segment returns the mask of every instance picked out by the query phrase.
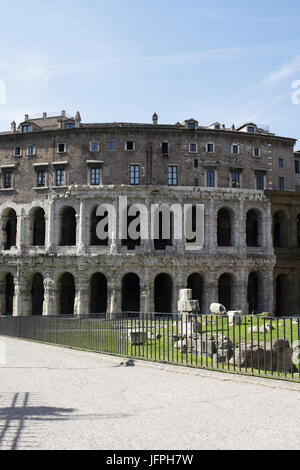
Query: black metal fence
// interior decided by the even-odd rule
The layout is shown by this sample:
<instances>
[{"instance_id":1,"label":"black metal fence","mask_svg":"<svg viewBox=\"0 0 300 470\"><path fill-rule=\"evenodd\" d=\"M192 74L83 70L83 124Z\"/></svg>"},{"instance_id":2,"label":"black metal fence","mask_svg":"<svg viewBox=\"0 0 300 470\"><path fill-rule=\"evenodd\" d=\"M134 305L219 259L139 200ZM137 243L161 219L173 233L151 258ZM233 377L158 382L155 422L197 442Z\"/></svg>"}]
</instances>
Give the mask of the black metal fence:
<instances>
[{"instance_id":1,"label":"black metal fence","mask_svg":"<svg viewBox=\"0 0 300 470\"><path fill-rule=\"evenodd\" d=\"M202 368L300 381L300 318L265 318L257 316L247 316L230 318L225 315L191 315L184 319L177 314L128 314L116 314L113 319L108 319L105 315L41 317L0 317L0 334L8 336L98 352L149 360Z\"/></svg>"}]
</instances>

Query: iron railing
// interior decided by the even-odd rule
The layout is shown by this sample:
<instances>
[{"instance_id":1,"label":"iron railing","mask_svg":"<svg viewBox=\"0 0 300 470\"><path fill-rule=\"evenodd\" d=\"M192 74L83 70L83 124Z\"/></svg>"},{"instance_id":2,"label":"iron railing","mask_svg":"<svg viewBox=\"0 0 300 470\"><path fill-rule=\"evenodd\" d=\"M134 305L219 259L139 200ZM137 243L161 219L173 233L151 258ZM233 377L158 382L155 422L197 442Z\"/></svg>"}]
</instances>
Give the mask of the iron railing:
<instances>
[{"instance_id":1,"label":"iron railing","mask_svg":"<svg viewBox=\"0 0 300 470\"><path fill-rule=\"evenodd\" d=\"M184 319L179 314L146 314L128 313L116 314L111 320L104 315L39 317L0 317L0 334L12 337L48 343L63 346L128 357L223 371L300 381L300 318L268 318L256 316L235 317L231 319L225 315L191 315Z\"/></svg>"}]
</instances>

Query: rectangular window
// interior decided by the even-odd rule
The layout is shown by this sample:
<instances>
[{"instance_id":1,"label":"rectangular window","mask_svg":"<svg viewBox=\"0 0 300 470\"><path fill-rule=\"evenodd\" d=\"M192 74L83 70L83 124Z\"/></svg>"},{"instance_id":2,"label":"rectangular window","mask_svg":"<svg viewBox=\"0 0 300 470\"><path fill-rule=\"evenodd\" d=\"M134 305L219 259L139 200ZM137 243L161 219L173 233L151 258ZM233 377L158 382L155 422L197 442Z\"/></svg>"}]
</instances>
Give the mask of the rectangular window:
<instances>
[{"instance_id":1,"label":"rectangular window","mask_svg":"<svg viewBox=\"0 0 300 470\"><path fill-rule=\"evenodd\" d=\"M176 166L168 166L168 185L171 186L176 186L178 183L178 167Z\"/></svg>"},{"instance_id":2,"label":"rectangular window","mask_svg":"<svg viewBox=\"0 0 300 470\"><path fill-rule=\"evenodd\" d=\"M189 146L189 152L192 153L196 153L197 151L197 144L195 143L190 143Z\"/></svg>"},{"instance_id":3,"label":"rectangular window","mask_svg":"<svg viewBox=\"0 0 300 470\"><path fill-rule=\"evenodd\" d=\"M46 171L44 170L38 170L37 173L37 187L45 187L46 185Z\"/></svg>"},{"instance_id":4,"label":"rectangular window","mask_svg":"<svg viewBox=\"0 0 300 470\"><path fill-rule=\"evenodd\" d=\"M197 187L199 186L199 182L198 178L195 178L194 181L194 186Z\"/></svg>"},{"instance_id":5,"label":"rectangular window","mask_svg":"<svg viewBox=\"0 0 300 470\"><path fill-rule=\"evenodd\" d=\"M56 169L55 180L56 187L57 186L64 186L65 184L65 169Z\"/></svg>"},{"instance_id":6,"label":"rectangular window","mask_svg":"<svg viewBox=\"0 0 300 470\"><path fill-rule=\"evenodd\" d=\"M255 131L255 130L254 126L248 126L248 133L254 133Z\"/></svg>"},{"instance_id":7,"label":"rectangular window","mask_svg":"<svg viewBox=\"0 0 300 470\"><path fill-rule=\"evenodd\" d=\"M4 170L3 175L3 182L4 188L9 189L7 188L12 188L12 171L10 170Z\"/></svg>"},{"instance_id":8,"label":"rectangular window","mask_svg":"<svg viewBox=\"0 0 300 470\"><path fill-rule=\"evenodd\" d=\"M134 148L135 146L133 141L127 141L125 144L125 150L128 151L134 151Z\"/></svg>"},{"instance_id":9,"label":"rectangular window","mask_svg":"<svg viewBox=\"0 0 300 470\"><path fill-rule=\"evenodd\" d=\"M265 188L265 174L263 173L257 173L256 176L256 189L259 190L264 190Z\"/></svg>"},{"instance_id":10,"label":"rectangular window","mask_svg":"<svg viewBox=\"0 0 300 470\"><path fill-rule=\"evenodd\" d=\"M210 187L215 187L215 172L214 170L210 170L208 171L207 172L207 186Z\"/></svg>"},{"instance_id":11,"label":"rectangular window","mask_svg":"<svg viewBox=\"0 0 300 470\"><path fill-rule=\"evenodd\" d=\"M240 188L240 173L238 172L232 172L231 174L232 188Z\"/></svg>"},{"instance_id":12,"label":"rectangular window","mask_svg":"<svg viewBox=\"0 0 300 470\"><path fill-rule=\"evenodd\" d=\"M194 161L194 168L198 168L199 166L199 162L198 158L195 158Z\"/></svg>"},{"instance_id":13,"label":"rectangular window","mask_svg":"<svg viewBox=\"0 0 300 470\"><path fill-rule=\"evenodd\" d=\"M27 149L27 155L33 156L34 154L35 156L35 145L30 145L32 146L28 146Z\"/></svg>"},{"instance_id":14,"label":"rectangular window","mask_svg":"<svg viewBox=\"0 0 300 470\"><path fill-rule=\"evenodd\" d=\"M253 156L256 157L260 157L260 149L256 147L253 149Z\"/></svg>"},{"instance_id":15,"label":"rectangular window","mask_svg":"<svg viewBox=\"0 0 300 470\"><path fill-rule=\"evenodd\" d=\"M210 153L214 153L214 144L212 143L208 143L207 146L207 152Z\"/></svg>"},{"instance_id":16,"label":"rectangular window","mask_svg":"<svg viewBox=\"0 0 300 470\"><path fill-rule=\"evenodd\" d=\"M24 125L22 129L23 133L27 133L31 132L32 128L32 126L30 125Z\"/></svg>"},{"instance_id":17,"label":"rectangular window","mask_svg":"<svg viewBox=\"0 0 300 470\"><path fill-rule=\"evenodd\" d=\"M66 151L66 144L62 143L60 144L58 144L57 147L57 152L60 153L65 153Z\"/></svg>"},{"instance_id":18,"label":"rectangular window","mask_svg":"<svg viewBox=\"0 0 300 470\"><path fill-rule=\"evenodd\" d=\"M94 141L90 142L90 151L95 152L99 151L100 147L99 145L99 141Z\"/></svg>"},{"instance_id":19,"label":"rectangular window","mask_svg":"<svg viewBox=\"0 0 300 470\"><path fill-rule=\"evenodd\" d=\"M132 164L134 165L130 165L130 184L133 185L139 185L140 183L140 165L136 165Z\"/></svg>"},{"instance_id":20,"label":"rectangular window","mask_svg":"<svg viewBox=\"0 0 300 470\"><path fill-rule=\"evenodd\" d=\"M100 168L98 167L94 167L89 171L91 171L90 176L91 185L100 185Z\"/></svg>"},{"instance_id":21,"label":"rectangular window","mask_svg":"<svg viewBox=\"0 0 300 470\"><path fill-rule=\"evenodd\" d=\"M168 155L169 153L169 143L167 142L162 142L161 147L162 156L163 155Z\"/></svg>"},{"instance_id":22,"label":"rectangular window","mask_svg":"<svg viewBox=\"0 0 300 470\"><path fill-rule=\"evenodd\" d=\"M299 160L295 160L295 173L298 174L300 173L300 162Z\"/></svg>"},{"instance_id":23,"label":"rectangular window","mask_svg":"<svg viewBox=\"0 0 300 470\"><path fill-rule=\"evenodd\" d=\"M232 154L239 154L239 145L235 144L233 144L232 147Z\"/></svg>"},{"instance_id":24,"label":"rectangular window","mask_svg":"<svg viewBox=\"0 0 300 470\"><path fill-rule=\"evenodd\" d=\"M20 156L21 154L21 148L20 147L16 147L14 151L14 156Z\"/></svg>"},{"instance_id":25,"label":"rectangular window","mask_svg":"<svg viewBox=\"0 0 300 470\"><path fill-rule=\"evenodd\" d=\"M278 164L279 168L283 169L284 167L284 160L280 158L278 161Z\"/></svg>"},{"instance_id":26,"label":"rectangular window","mask_svg":"<svg viewBox=\"0 0 300 470\"><path fill-rule=\"evenodd\" d=\"M193 130L195 130L195 123L190 123L192 122L188 123L188 129Z\"/></svg>"},{"instance_id":27,"label":"rectangular window","mask_svg":"<svg viewBox=\"0 0 300 470\"><path fill-rule=\"evenodd\" d=\"M68 129L75 128L75 123L67 123L66 125L65 123L65 128Z\"/></svg>"},{"instance_id":28,"label":"rectangular window","mask_svg":"<svg viewBox=\"0 0 300 470\"><path fill-rule=\"evenodd\" d=\"M111 151L115 151L116 149L115 141L109 141L108 144L108 150Z\"/></svg>"},{"instance_id":29,"label":"rectangular window","mask_svg":"<svg viewBox=\"0 0 300 470\"><path fill-rule=\"evenodd\" d=\"M284 191L285 189L285 178L283 177L279 177L279 189L280 191Z\"/></svg>"}]
</instances>

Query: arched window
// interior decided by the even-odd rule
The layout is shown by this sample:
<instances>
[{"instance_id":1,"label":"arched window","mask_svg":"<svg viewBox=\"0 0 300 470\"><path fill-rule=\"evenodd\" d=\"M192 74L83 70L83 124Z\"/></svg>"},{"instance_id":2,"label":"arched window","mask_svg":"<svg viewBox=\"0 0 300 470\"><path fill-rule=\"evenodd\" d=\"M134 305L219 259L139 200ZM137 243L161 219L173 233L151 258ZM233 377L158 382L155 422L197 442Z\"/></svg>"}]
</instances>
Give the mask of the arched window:
<instances>
[{"instance_id":1,"label":"arched window","mask_svg":"<svg viewBox=\"0 0 300 470\"><path fill-rule=\"evenodd\" d=\"M122 280L122 312L140 312L140 280L137 275L133 273L129 273L124 276Z\"/></svg>"},{"instance_id":2,"label":"arched window","mask_svg":"<svg viewBox=\"0 0 300 470\"><path fill-rule=\"evenodd\" d=\"M44 292L44 283L42 274L36 273L33 278L32 281L31 295L32 303L32 309L31 314L34 315L41 315L43 314Z\"/></svg>"},{"instance_id":3,"label":"arched window","mask_svg":"<svg viewBox=\"0 0 300 470\"><path fill-rule=\"evenodd\" d=\"M2 216L3 221L4 225L5 238L4 243L4 249L9 251L12 247L16 246L17 226L17 217L16 213L14 209L9 209L3 213Z\"/></svg>"},{"instance_id":4,"label":"arched window","mask_svg":"<svg viewBox=\"0 0 300 470\"><path fill-rule=\"evenodd\" d=\"M76 213L73 207L68 207L62 210L61 217L61 233L60 246L76 246Z\"/></svg>"},{"instance_id":5,"label":"arched window","mask_svg":"<svg viewBox=\"0 0 300 470\"><path fill-rule=\"evenodd\" d=\"M13 309L14 289L14 278L10 273L5 276L5 315L13 315Z\"/></svg>"},{"instance_id":6,"label":"arched window","mask_svg":"<svg viewBox=\"0 0 300 470\"><path fill-rule=\"evenodd\" d=\"M219 210L218 214L217 223L217 238L218 246L223 247L230 246L232 245L231 236L232 229L231 224L231 216L230 211L224 208Z\"/></svg>"},{"instance_id":7,"label":"arched window","mask_svg":"<svg viewBox=\"0 0 300 470\"><path fill-rule=\"evenodd\" d=\"M246 242L248 247L258 247L259 245L259 217L257 212L253 210L249 210L247 214L246 221Z\"/></svg>"},{"instance_id":8,"label":"arched window","mask_svg":"<svg viewBox=\"0 0 300 470\"><path fill-rule=\"evenodd\" d=\"M172 313L172 299L173 291L172 280L169 274L162 273L156 276L154 284L154 294L155 312L162 313Z\"/></svg>"},{"instance_id":9,"label":"arched window","mask_svg":"<svg viewBox=\"0 0 300 470\"><path fill-rule=\"evenodd\" d=\"M251 314L256 314L261 312L258 312L259 300L259 282L258 275L256 272L252 272L249 276L248 281L247 296L247 300L249 307L249 309L248 313Z\"/></svg>"},{"instance_id":10,"label":"arched window","mask_svg":"<svg viewBox=\"0 0 300 470\"><path fill-rule=\"evenodd\" d=\"M276 317L286 316L289 315L288 307L289 301L289 285L288 276L285 274L279 274L276 279L275 292L276 299L275 306L275 313Z\"/></svg>"},{"instance_id":11,"label":"arched window","mask_svg":"<svg viewBox=\"0 0 300 470\"><path fill-rule=\"evenodd\" d=\"M60 301L59 310L60 314L65 315L74 315L75 289L75 285L74 276L69 273L64 273L60 279L59 283L59 287Z\"/></svg>"},{"instance_id":12,"label":"arched window","mask_svg":"<svg viewBox=\"0 0 300 470\"><path fill-rule=\"evenodd\" d=\"M273 237L274 247L276 248L280 248L287 247L288 245L287 218L283 211L278 211L274 214L273 221Z\"/></svg>"},{"instance_id":13,"label":"arched window","mask_svg":"<svg viewBox=\"0 0 300 470\"><path fill-rule=\"evenodd\" d=\"M90 286L90 294L91 292L90 301L90 313L106 313L107 309L107 280L105 276L100 273L96 273L91 277Z\"/></svg>"},{"instance_id":14,"label":"arched window","mask_svg":"<svg viewBox=\"0 0 300 470\"><path fill-rule=\"evenodd\" d=\"M218 291L219 303L223 305L227 310L228 312L231 308L232 302L232 276L229 274L224 274L219 278L218 287Z\"/></svg>"},{"instance_id":15,"label":"arched window","mask_svg":"<svg viewBox=\"0 0 300 470\"><path fill-rule=\"evenodd\" d=\"M91 246L107 246L109 242L108 237L108 223L104 228L105 232L107 233L107 237L105 240L101 239L97 236L97 231L96 233L98 223L102 220L106 218L108 214L107 212L102 216L100 217L96 215L97 210L97 206L96 208L94 208L91 214L90 231L90 242Z\"/></svg>"},{"instance_id":16,"label":"arched window","mask_svg":"<svg viewBox=\"0 0 300 470\"><path fill-rule=\"evenodd\" d=\"M128 213L130 206L127 209L127 229L126 238L122 239L122 246L127 246L128 251L129 250L135 250L136 247L141 245L141 237L139 236L135 239L130 237L129 228L130 224L140 217L140 212L137 212L135 216L130 216ZM140 223L137 223L136 228L137 236L140 232L141 228Z\"/></svg>"},{"instance_id":17,"label":"arched window","mask_svg":"<svg viewBox=\"0 0 300 470\"><path fill-rule=\"evenodd\" d=\"M32 245L35 246L44 246L45 244L45 213L43 209L41 208L36 208L32 216Z\"/></svg>"}]
</instances>

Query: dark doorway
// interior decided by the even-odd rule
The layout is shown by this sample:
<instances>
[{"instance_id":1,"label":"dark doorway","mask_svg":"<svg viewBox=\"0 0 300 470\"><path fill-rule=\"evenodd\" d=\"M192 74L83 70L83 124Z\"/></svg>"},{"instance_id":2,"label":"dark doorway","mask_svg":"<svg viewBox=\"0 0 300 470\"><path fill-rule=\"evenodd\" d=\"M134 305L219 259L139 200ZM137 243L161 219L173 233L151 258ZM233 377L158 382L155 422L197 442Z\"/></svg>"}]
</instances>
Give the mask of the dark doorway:
<instances>
[{"instance_id":1,"label":"dark doorway","mask_svg":"<svg viewBox=\"0 0 300 470\"><path fill-rule=\"evenodd\" d=\"M219 303L223 305L227 310L228 312L231 308L232 298L232 278L230 274L223 274L219 279L218 287L218 291Z\"/></svg>"},{"instance_id":2,"label":"dark doorway","mask_svg":"<svg viewBox=\"0 0 300 470\"><path fill-rule=\"evenodd\" d=\"M129 231L129 227L131 223L140 217L141 213L137 211L136 215L132 216L129 216L128 212L130 208L129 206L127 209L127 229L126 238L122 239L122 246L127 246L128 251L129 250L135 250L136 247L141 246L141 242L140 229L141 231L140 222L139 224L137 220L136 233L140 235L135 239L130 237Z\"/></svg>"},{"instance_id":3,"label":"dark doorway","mask_svg":"<svg viewBox=\"0 0 300 470\"><path fill-rule=\"evenodd\" d=\"M246 225L246 242L248 247L258 247L258 215L254 210L250 210L247 214Z\"/></svg>"},{"instance_id":4,"label":"dark doorway","mask_svg":"<svg viewBox=\"0 0 300 470\"><path fill-rule=\"evenodd\" d=\"M61 238L60 245L63 246L75 246L76 244L76 213L74 209L70 207L64 209L61 215Z\"/></svg>"},{"instance_id":5,"label":"dark doorway","mask_svg":"<svg viewBox=\"0 0 300 470\"><path fill-rule=\"evenodd\" d=\"M284 274L281 274L277 276L276 280L276 284L275 288L276 292L275 294L276 296L275 313L276 317L278 317L285 316L289 314L288 309L288 299L289 295L288 288L288 276Z\"/></svg>"},{"instance_id":6,"label":"dark doorway","mask_svg":"<svg viewBox=\"0 0 300 470\"><path fill-rule=\"evenodd\" d=\"M5 278L5 315L13 315L13 309L14 289L14 278L11 274L7 274Z\"/></svg>"},{"instance_id":7,"label":"dark doorway","mask_svg":"<svg viewBox=\"0 0 300 470\"><path fill-rule=\"evenodd\" d=\"M172 281L171 277L167 274L159 274L155 279L154 290L154 294L155 312L162 313L172 313Z\"/></svg>"},{"instance_id":8,"label":"dark doorway","mask_svg":"<svg viewBox=\"0 0 300 470\"><path fill-rule=\"evenodd\" d=\"M107 224L104 228L105 233L107 234L107 238L103 240L98 237L96 232L98 223L100 222L108 216L108 212L107 212L102 216L98 216L96 215L97 209L96 207L92 212L91 216L90 237L90 242L91 246L108 246L109 241L108 238L108 222Z\"/></svg>"},{"instance_id":9,"label":"dark doorway","mask_svg":"<svg viewBox=\"0 0 300 470\"><path fill-rule=\"evenodd\" d=\"M60 280L60 314L65 315L73 315L74 313L75 290L75 284L73 275L69 273L65 273Z\"/></svg>"},{"instance_id":10,"label":"dark doorway","mask_svg":"<svg viewBox=\"0 0 300 470\"><path fill-rule=\"evenodd\" d=\"M43 277L41 274L37 273L38 274L35 274L32 280L31 298L32 300L32 309L31 314L34 315L41 315L43 314L44 292L44 284Z\"/></svg>"},{"instance_id":11,"label":"dark doorway","mask_svg":"<svg viewBox=\"0 0 300 470\"><path fill-rule=\"evenodd\" d=\"M92 276L90 286L91 290L90 307L90 313L106 313L107 309L107 279L102 273L97 273Z\"/></svg>"},{"instance_id":12,"label":"dark doorway","mask_svg":"<svg viewBox=\"0 0 300 470\"><path fill-rule=\"evenodd\" d=\"M231 246L231 216L230 212L226 209L222 208L218 213L217 228L217 238L218 246L222 247Z\"/></svg>"},{"instance_id":13,"label":"dark doorway","mask_svg":"<svg viewBox=\"0 0 300 470\"><path fill-rule=\"evenodd\" d=\"M140 312L140 280L137 275L133 273L129 273L124 276L122 282L122 312Z\"/></svg>"},{"instance_id":14,"label":"dark doorway","mask_svg":"<svg viewBox=\"0 0 300 470\"><path fill-rule=\"evenodd\" d=\"M196 273L195 273L191 275L190 275L187 282L187 287L188 289L192 289L192 298L193 300L197 300L199 301L199 305L200 313L202 312L203 304L203 280L202 276Z\"/></svg>"},{"instance_id":15,"label":"dark doorway","mask_svg":"<svg viewBox=\"0 0 300 470\"><path fill-rule=\"evenodd\" d=\"M282 248L287 246L288 245L287 236L287 219L284 213L280 211L278 211L274 214L273 221L273 237L274 247L277 248Z\"/></svg>"},{"instance_id":16,"label":"dark doorway","mask_svg":"<svg viewBox=\"0 0 300 470\"><path fill-rule=\"evenodd\" d=\"M247 297L247 301L249 306L249 310L248 312L250 315L260 313L258 312L259 294L259 285L258 276L256 272L252 272L249 276L248 281Z\"/></svg>"},{"instance_id":17,"label":"dark doorway","mask_svg":"<svg viewBox=\"0 0 300 470\"><path fill-rule=\"evenodd\" d=\"M12 209L10 209L7 214L7 220L5 229L6 235L6 240L4 245L4 249L6 250L10 250L12 246L16 246L17 225L17 219L16 212Z\"/></svg>"},{"instance_id":18,"label":"dark doorway","mask_svg":"<svg viewBox=\"0 0 300 470\"><path fill-rule=\"evenodd\" d=\"M45 244L45 214L43 209L42 208L38 208L34 213L33 218L33 239L32 244L35 246L44 246Z\"/></svg>"},{"instance_id":19,"label":"dark doorway","mask_svg":"<svg viewBox=\"0 0 300 470\"><path fill-rule=\"evenodd\" d=\"M165 250L167 246L172 246L174 218L174 216L172 212L168 214L167 211L164 215L163 211L159 211L159 212L160 213L156 214L158 226L158 235L154 240L154 249L158 251ZM169 231L168 228L168 223L164 221L166 217L169 217ZM163 221L166 226L165 228L166 232L167 233L164 233L163 228Z\"/></svg>"}]
</instances>

